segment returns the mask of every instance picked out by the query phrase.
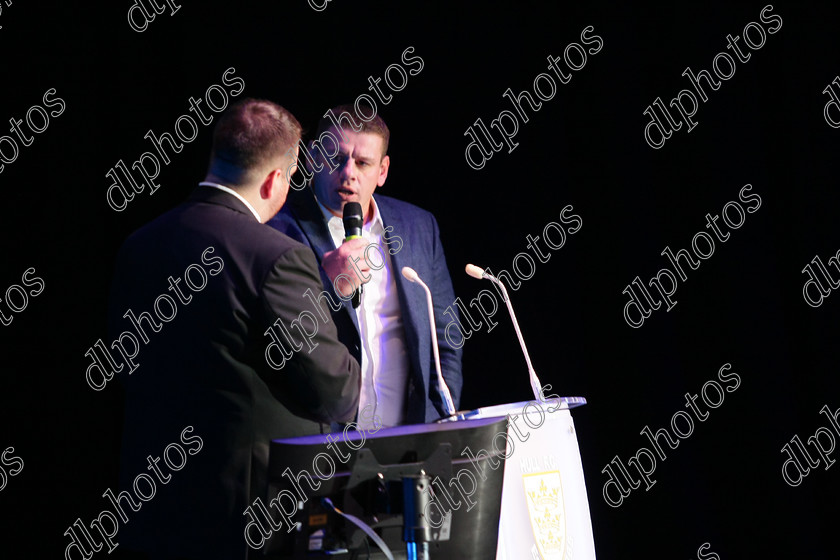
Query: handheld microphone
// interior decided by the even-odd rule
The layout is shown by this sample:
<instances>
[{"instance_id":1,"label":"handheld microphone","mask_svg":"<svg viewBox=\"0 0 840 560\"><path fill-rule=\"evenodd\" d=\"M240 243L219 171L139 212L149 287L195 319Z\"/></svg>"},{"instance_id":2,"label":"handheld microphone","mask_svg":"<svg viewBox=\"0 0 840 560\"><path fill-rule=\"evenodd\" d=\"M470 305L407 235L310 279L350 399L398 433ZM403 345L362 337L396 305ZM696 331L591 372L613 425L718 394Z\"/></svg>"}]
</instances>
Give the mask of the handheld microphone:
<instances>
[{"instance_id":1,"label":"handheld microphone","mask_svg":"<svg viewBox=\"0 0 840 560\"><path fill-rule=\"evenodd\" d=\"M513 323L514 328L524 355L529 372L530 382L532 390L536 398L541 402L545 401L542 389L542 385L533 367L512 306L509 296L505 287L501 281L485 270L472 264L467 264L465 270L468 275L477 279L487 279L499 286Z\"/></svg>"},{"instance_id":2,"label":"handheld microphone","mask_svg":"<svg viewBox=\"0 0 840 560\"><path fill-rule=\"evenodd\" d=\"M345 241L360 238L362 237L362 228L364 220L361 204L357 202L348 202L344 205L342 219L345 231ZM353 308L358 308L360 304L363 287L360 283L359 288L354 291L351 301Z\"/></svg>"},{"instance_id":3,"label":"handheld microphone","mask_svg":"<svg viewBox=\"0 0 840 560\"><path fill-rule=\"evenodd\" d=\"M403 276L408 280L419 285L425 290L430 323L431 336L439 389L445 405L447 416L453 416L456 412L455 407L449 390L442 375L434 313L433 304L431 293L429 288L420 278L416 271L409 267L403 267L401 270Z\"/></svg>"}]
</instances>

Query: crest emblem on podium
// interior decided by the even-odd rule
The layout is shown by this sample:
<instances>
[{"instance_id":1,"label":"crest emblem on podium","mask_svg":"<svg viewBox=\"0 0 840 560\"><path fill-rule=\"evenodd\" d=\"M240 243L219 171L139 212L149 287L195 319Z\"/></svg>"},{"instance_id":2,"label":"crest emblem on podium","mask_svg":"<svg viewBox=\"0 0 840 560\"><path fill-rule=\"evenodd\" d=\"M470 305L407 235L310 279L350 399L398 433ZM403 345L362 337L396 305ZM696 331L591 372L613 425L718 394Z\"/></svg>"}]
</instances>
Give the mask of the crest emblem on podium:
<instances>
[{"instance_id":1,"label":"crest emblem on podium","mask_svg":"<svg viewBox=\"0 0 840 560\"><path fill-rule=\"evenodd\" d=\"M559 471L550 471L522 476L528 509L532 528L536 544L542 560L562 560L565 552L566 544L566 518L561 479Z\"/></svg>"}]
</instances>

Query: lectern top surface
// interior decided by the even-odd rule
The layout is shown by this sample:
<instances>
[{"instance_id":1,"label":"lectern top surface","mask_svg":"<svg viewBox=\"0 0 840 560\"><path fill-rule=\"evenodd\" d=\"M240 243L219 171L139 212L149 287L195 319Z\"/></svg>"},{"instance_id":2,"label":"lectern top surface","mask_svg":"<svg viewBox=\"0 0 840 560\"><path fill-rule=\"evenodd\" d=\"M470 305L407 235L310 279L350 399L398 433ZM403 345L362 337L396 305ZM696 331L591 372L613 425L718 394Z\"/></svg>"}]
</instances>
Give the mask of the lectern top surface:
<instances>
[{"instance_id":1,"label":"lectern top surface","mask_svg":"<svg viewBox=\"0 0 840 560\"><path fill-rule=\"evenodd\" d=\"M377 437L407 436L432 432L442 432L470 427L479 428L495 423L499 418L484 417L457 422L405 425L380 429L372 434L368 433L366 438ZM290 445L313 445L330 443L325 433L313 435L271 440L275 443ZM357 432L349 430L342 435L344 441L359 441L364 437Z\"/></svg>"},{"instance_id":2,"label":"lectern top surface","mask_svg":"<svg viewBox=\"0 0 840 560\"><path fill-rule=\"evenodd\" d=\"M541 403L537 401L526 401L489 406L465 412L460 412L456 414L455 420L471 420L481 418L496 418L518 413L523 414L529 414L529 409L536 410L530 407L540 407L549 412L553 412L559 410L566 410L578 407L588 403L584 397L552 397Z\"/></svg>"}]
</instances>

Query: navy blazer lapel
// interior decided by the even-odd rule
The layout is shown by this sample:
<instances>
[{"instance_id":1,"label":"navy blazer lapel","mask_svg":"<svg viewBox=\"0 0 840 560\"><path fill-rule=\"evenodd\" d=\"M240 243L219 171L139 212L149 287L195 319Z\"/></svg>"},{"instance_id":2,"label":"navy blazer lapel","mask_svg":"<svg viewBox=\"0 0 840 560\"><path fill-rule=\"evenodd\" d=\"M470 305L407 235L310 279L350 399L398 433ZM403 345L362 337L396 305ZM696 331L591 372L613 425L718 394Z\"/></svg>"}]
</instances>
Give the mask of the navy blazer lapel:
<instances>
[{"instance_id":1,"label":"navy blazer lapel","mask_svg":"<svg viewBox=\"0 0 840 560\"><path fill-rule=\"evenodd\" d=\"M324 219L323 214L311 189L307 187L289 198L292 212L309 244L314 252L318 263L323 284L330 294L334 293L330 280L324 271L322 264L322 255L326 252L336 250L328 227ZM342 301L344 309L349 315L357 330L359 330L358 320L350 301Z\"/></svg>"},{"instance_id":2,"label":"navy blazer lapel","mask_svg":"<svg viewBox=\"0 0 840 560\"><path fill-rule=\"evenodd\" d=\"M323 218L321 210L314 196L308 188L307 188L290 199L294 216L315 253L318 264L322 265L322 255L335 249L329 230Z\"/></svg>"},{"instance_id":3,"label":"navy blazer lapel","mask_svg":"<svg viewBox=\"0 0 840 560\"><path fill-rule=\"evenodd\" d=\"M415 267L413 255L411 255L411 245L407 243L403 243L402 247L398 253L391 255L397 287L399 292L405 292L405 286L411 283L403 277L401 270L403 266ZM378 199L377 202L385 228L394 228L384 235L389 238L394 236L398 236L406 232L405 224L401 216L392 209L386 200Z\"/></svg>"},{"instance_id":4,"label":"navy blazer lapel","mask_svg":"<svg viewBox=\"0 0 840 560\"><path fill-rule=\"evenodd\" d=\"M403 296L406 292L406 286L411 283L403 277L401 271L402 267L407 266L414 268L414 260L411 254L411 245L404 242L399 252L391 256L393 267L393 271L398 291L401 295L401 304L403 304L403 313L405 316L405 302ZM385 228L394 228L384 235L389 238L394 236L398 236L406 231L403 219L397 212L394 212L387 199L377 198L377 203ZM417 288L422 289L418 285Z\"/></svg>"},{"instance_id":5,"label":"navy blazer lapel","mask_svg":"<svg viewBox=\"0 0 840 560\"><path fill-rule=\"evenodd\" d=\"M418 377L415 382L421 384L423 396L428 389L425 385L426 369L428 362L421 359L419 349L421 340L427 340L430 336L427 315L428 315L425 292L421 286L415 285L403 277L401 270L405 265L418 270L417 256L412 252L412 244L404 241L401 250L391 257L405 331L408 353L412 358L412 370L416 372ZM390 238L396 236L407 236L408 229L402 216L392 208L387 198L377 198L377 202L385 227L390 229L386 236Z\"/></svg>"}]
</instances>

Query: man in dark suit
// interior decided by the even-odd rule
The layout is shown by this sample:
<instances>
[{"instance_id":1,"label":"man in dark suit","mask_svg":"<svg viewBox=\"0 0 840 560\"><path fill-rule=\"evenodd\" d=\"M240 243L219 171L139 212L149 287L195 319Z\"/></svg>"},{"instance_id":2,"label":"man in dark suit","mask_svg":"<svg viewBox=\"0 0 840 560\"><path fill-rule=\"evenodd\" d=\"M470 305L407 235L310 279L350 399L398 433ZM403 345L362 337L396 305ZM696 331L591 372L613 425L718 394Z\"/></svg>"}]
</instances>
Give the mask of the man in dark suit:
<instances>
[{"instance_id":1,"label":"man in dark suit","mask_svg":"<svg viewBox=\"0 0 840 560\"><path fill-rule=\"evenodd\" d=\"M387 153L389 130L378 114L366 120L354 120L352 105L333 108L318 126L319 141L326 147L335 138L336 156L329 158L325 149L317 149L317 140L306 160L311 166L312 186L290 192L288 204L268 224L312 248L318 260L325 294L319 300L325 311L331 312L341 340L362 364L362 384L360 410L372 405L376 417L386 426L433 421L447 414L436 377L425 292L405 279L400 272L404 266L412 267L429 286L433 297L436 329L440 347L441 370L457 408L462 385L461 350L447 343L444 330L458 313L436 221L430 213L408 203L372 193L387 179L390 159ZM364 215L363 238L345 241L341 218L344 205L349 202L360 202ZM355 309L349 296L354 286L348 278L363 286L359 306ZM337 128L336 115L347 124ZM445 318L446 309L453 317Z\"/></svg>"},{"instance_id":2,"label":"man in dark suit","mask_svg":"<svg viewBox=\"0 0 840 560\"><path fill-rule=\"evenodd\" d=\"M270 439L318 433L331 423L351 421L356 415L359 395L359 364L338 340L335 327L330 321L314 328L300 317L305 307L304 291L321 289L318 268L310 250L263 223L281 208L289 190L288 170L295 165L301 126L287 110L267 101L245 100L231 107L216 123L208 175L186 202L133 233L119 252L110 308L112 332L136 332L136 370L123 369L126 405L121 472L122 492L113 501L115 513L126 515L119 539L126 547L147 552L150 558L245 559L247 552L244 511L258 498L267 503L267 465ZM288 346L301 348L282 360L268 350L273 339L267 334L282 322ZM151 480L153 497L147 500Z\"/></svg>"}]
</instances>

